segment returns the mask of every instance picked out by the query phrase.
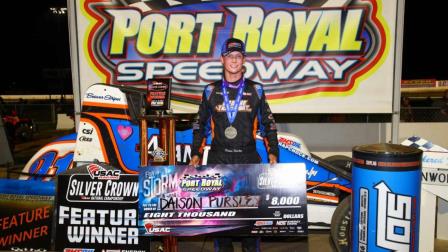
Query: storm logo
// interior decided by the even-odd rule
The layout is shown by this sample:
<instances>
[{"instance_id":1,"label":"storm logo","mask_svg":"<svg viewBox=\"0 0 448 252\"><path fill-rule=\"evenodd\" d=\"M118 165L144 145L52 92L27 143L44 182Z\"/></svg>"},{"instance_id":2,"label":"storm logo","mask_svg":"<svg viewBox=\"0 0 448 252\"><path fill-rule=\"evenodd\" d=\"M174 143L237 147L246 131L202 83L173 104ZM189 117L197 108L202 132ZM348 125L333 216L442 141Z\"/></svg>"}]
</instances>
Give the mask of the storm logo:
<instances>
[{"instance_id":1,"label":"storm logo","mask_svg":"<svg viewBox=\"0 0 448 252\"><path fill-rule=\"evenodd\" d=\"M107 170L100 166L96 164L91 164L87 166L87 168L88 172L92 180L96 178L100 180L118 180L120 177L120 170Z\"/></svg>"},{"instance_id":2,"label":"storm logo","mask_svg":"<svg viewBox=\"0 0 448 252\"><path fill-rule=\"evenodd\" d=\"M411 231L413 227L413 218L412 211L413 207L412 202L413 198L406 195L395 194L391 190L383 181L374 186L378 193L378 204L376 241L378 246L395 251L414 251L409 249L411 248L412 235Z\"/></svg>"}]
</instances>

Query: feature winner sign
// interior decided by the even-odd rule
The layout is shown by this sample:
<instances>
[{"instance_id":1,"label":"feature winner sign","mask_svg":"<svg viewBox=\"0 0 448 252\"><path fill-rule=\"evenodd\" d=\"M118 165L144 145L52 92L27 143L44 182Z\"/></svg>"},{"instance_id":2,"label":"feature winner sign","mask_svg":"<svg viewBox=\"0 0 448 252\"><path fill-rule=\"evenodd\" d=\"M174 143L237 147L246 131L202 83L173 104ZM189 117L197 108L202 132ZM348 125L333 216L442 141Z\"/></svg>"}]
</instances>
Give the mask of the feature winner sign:
<instances>
[{"instance_id":1,"label":"feature winner sign","mask_svg":"<svg viewBox=\"0 0 448 252\"><path fill-rule=\"evenodd\" d=\"M274 113L392 113L393 66L397 5L397 1L368 0L364 1L286 1L253 1L211 0L176 1L86 0L79 1L70 0L69 10L76 18L76 28L71 30L77 41L71 44L80 46L73 55L78 55L80 82L87 86L75 86L75 91L82 95L90 84L100 82L145 87L146 79L173 77L172 94L174 113L196 113L205 84L222 79L222 68L220 60L220 48L226 38L235 37L245 41L247 55L245 76L263 84L272 109Z\"/></svg>"},{"instance_id":2,"label":"feature winner sign","mask_svg":"<svg viewBox=\"0 0 448 252\"><path fill-rule=\"evenodd\" d=\"M109 251L115 251L119 252L134 251L142 252L149 251L149 237L139 237L138 232L138 175L121 174L121 170L116 170L109 166L98 164L90 164L72 169L69 174L58 175L57 190L56 242L56 250L61 251Z\"/></svg>"},{"instance_id":3,"label":"feature winner sign","mask_svg":"<svg viewBox=\"0 0 448 252\"><path fill-rule=\"evenodd\" d=\"M139 226L141 235L156 236L170 235L181 236L191 236L212 233L221 235L307 235L307 222L305 165L301 163L293 164L278 164L274 166L268 164L240 165L220 165L195 167L191 166L162 166L146 167L140 171L139 184Z\"/></svg>"}]
</instances>

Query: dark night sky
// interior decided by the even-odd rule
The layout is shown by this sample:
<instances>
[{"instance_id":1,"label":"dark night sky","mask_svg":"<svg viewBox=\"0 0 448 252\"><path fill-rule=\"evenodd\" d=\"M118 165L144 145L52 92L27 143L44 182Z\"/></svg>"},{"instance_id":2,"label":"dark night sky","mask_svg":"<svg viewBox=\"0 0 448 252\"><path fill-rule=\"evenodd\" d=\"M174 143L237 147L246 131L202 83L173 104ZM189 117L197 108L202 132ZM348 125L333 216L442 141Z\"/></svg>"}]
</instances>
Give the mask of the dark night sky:
<instances>
[{"instance_id":1,"label":"dark night sky","mask_svg":"<svg viewBox=\"0 0 448 252\"><path fill-rule=\"evenodd\" d=\"M71 82L71 78L66 76L59 77L54 74L51 69L64 69L69 71L70 65L67 15L52 15L49 8L55 6L66 7L66 0L47 0L46 2L38 1L7 1L2 8L5 11L10 10L12 15L3 15L2 20L2 36L3 44L8 45L3 48L3 54L7 60L5 74L2 75L0 89L0 93L28 94L39 93L72 93ZM47 72L44 78L43 72Z\"/></svg>"},{"instance_id":2,"label":"dark night sky","mask_svg":"<svg viewBox=\"0 0 448 252\"><path fill-rule=\"evenodd\" d=\"M446 62L448 55L446 34L447 28L447 19L448 15L446 11L447 4L446 1L438 1L436 5L424 4L420 1L406 0L403 50L403 64L402 79L414 79L433 78L441 80L448 80L448 65Z\"/></svg>"},{"instance_id":3,"label":"dark night sky","mask_svg":"<svg viewBox=\"0 0 448 252\"><path fill-rule=\"evenodd\" d=\"M15 93L72 93L71 84L67 15L51 15L48 7L53 6L66 7L66 0L47 0L46 3L39 1L7 1L6 8L1 9L14 11L13 17L2 21L2 39L7 46L3 48L4 60L6 67L1 79L0 94ZM402 79L416 79L425 78L448 79L448 72L447 65L448 53L446 39L443 38L446 34L447 16L445 2L437 2L437 5L423 4L419 1L406 0L405 27L403 49L403 64ZM61 69L64 76L55 76L53 68Z\"/></svg>"}]
</instances>

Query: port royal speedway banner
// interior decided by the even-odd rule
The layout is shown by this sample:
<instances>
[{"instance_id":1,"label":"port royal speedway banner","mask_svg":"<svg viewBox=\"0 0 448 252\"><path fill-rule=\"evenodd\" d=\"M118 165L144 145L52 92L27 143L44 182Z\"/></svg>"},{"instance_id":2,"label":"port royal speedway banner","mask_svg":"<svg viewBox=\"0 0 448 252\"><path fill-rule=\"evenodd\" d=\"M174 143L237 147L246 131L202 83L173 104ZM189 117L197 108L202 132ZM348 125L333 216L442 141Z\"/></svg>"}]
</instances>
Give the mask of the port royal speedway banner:
<instances>
[{"instance_id":1,"label":"port royal speedway banner","mask_svg":"<svg viewBox=\"0 0 448 252\"><path fill-rule=\"evenodd\" d=\"M167 235L184 236L190 236L213 233L215 235L288 235L307 235L306 182L305 178L306 172L304 163L274 165L264 164L240 165L213 165L196 167L190 166L156 166L143 168L140 172L139 179L139 223L140 235L151 236L163 236Z\"/></svg>"},{"instance_id":2,"label":"port royal speedway banner","mask_svg":"<svg viewBox=\"0 0 448 252\"><path fill-rule=\"evenodd\" d=\"M172 106L175 113L196 113L204 85L222 78L220 51L223 41L230 37L240 38L246 43L247 59L245 76L263 84L272 109L274 113L392 113L394 65L394 47L396 32L397 1L368 0L324 1L290 0L242 1L224 0L161 1L109 0L71 0L69 11L75 18L70 30L76 39L72 41L72 47L77 45L74 56L77 60L79 84L74 85L75 93L83 95L87 87L95 83L106 83L145 87L145 80L167 76L173 79Z\"/></svg>"}]
</instances>

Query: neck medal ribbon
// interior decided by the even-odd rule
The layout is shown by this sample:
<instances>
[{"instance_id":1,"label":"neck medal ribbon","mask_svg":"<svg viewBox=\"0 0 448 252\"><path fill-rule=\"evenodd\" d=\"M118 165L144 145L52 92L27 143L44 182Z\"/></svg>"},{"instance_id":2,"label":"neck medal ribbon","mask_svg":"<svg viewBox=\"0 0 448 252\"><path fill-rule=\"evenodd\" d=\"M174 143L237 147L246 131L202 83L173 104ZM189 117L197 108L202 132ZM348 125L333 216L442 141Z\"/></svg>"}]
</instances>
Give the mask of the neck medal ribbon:
<instances>
[{"instance_id":1,"label":"neck medal ribbon","mask_svg":"<svg viewBox=\"0 0 448 252\"><path fill-rule=\"evenodd\" d=\"M243 96L243 94L245 83L244 76L240 81L238 85L239 86L237 96L236 96L233 108L230 108L230 103L227 91L227 88L229 84L227 81L223 80L222 89L223 93L224 103L226 110L227 117L230 124L231 125L227 127L224 132L226 138L231 139L237 138L236 137L238 132L237 132L236 128L232 126L238 112L239 105Z\"/></svg>"}]
</instances>

